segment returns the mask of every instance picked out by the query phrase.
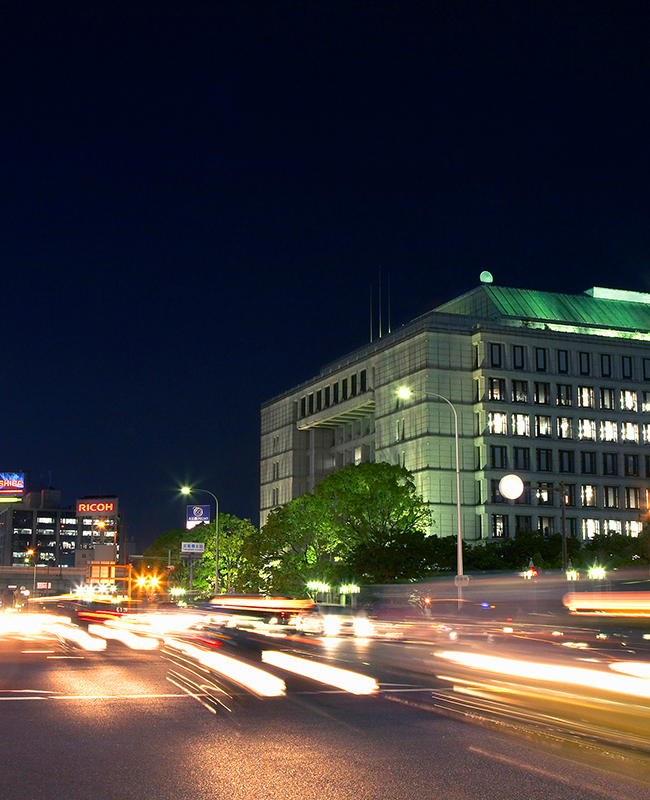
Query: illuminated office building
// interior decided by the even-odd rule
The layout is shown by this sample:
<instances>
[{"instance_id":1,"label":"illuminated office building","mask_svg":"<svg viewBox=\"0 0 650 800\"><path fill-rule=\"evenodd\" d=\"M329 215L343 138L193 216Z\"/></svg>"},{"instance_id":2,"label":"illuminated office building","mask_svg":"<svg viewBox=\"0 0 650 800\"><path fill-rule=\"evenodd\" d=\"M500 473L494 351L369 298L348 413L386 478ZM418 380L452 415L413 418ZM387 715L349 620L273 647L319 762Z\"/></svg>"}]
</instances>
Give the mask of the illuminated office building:
<instances>
[{"instance_id":1,"label":"illuminated office building","mask_svg":"<svg viewBox=\"0 0 650 800\"><path fill-rule=\"evenodd\" d=\"M486 283L322 368L315 377L264 403L261 414L261 525L274 508L310 491L328 474L349 464L376 460L404 466L413 473L420 493L431 508L436 535L455 535L457 514L454 415L449 405L432 395L437 393L451 402L458 413L463 538L473 540L513 536L516 530L562 531L561 497L566 496L565 521L567 535L584 539L609 531L637 536L647 515L650 472L650 294L595 288L573 295L501 287ZM512 471L521 477L526 488L518 501L506 500L498 490L499 479ZM408 400L397 397L400 387L412 390Z\"/></svg>"},{"instance_id":2,"label":"illuminated office building","mask_svg":"<svg viewBox=\"0 0 650 800\"><path fill-rule=\"evenodd\" d=\"M37 565L55 567L71 567L83 565L89 559L81 557L98 545L109 545L113 547L116 559L119 548L118 523L118 499L114 497L104 498L82 498L72 507L61 507L61 492L52 489L25 492L19 501L0 505L0 566L22 566L35 560Z\"/></svg>"}]
</instances>

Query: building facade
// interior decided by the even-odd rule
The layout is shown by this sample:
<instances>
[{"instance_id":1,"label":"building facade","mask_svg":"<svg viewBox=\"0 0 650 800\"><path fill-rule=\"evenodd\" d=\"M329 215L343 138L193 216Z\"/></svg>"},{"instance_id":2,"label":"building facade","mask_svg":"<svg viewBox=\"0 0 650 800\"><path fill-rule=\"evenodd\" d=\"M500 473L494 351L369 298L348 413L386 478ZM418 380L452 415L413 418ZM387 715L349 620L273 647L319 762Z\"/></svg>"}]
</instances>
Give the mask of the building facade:
<instances>
[{"instance_id":1,"label":"building facade","mask_svg":"<svg viewBox=\"0 0 650 800\"><path fill-rule=\"evenodd\" d=\"M119 557L118 514L117 498L81 498L74 507L61 507L61 492L51 489L26 492L18 502L0 505L0 566L21 566L35 562L37 566L62 567L84 566L87 560L88 552L98 545L112 545L115 560Z\"/></svg>"},{"instance_id":2,"label":"building facade","mask_svg":"<svg viewBox=\"0 0 650 800\"><path fill-rule=\"evenodd\" d=\"M608 530L637 537L647 516L650 481L650 294L594 287L580 296L500 287L485 283L323 368L316 377L263 404L261 415L261 525L272 509L308 492L329 473L352 463L383 461L404 466L415 475L417 487L433 514L432 534L456 535L457 525L454 408L459 422L462 535L467 540L509 537L519 530L565 533L585 540ZM522 477L525 492L517 501L506 500L497 489L501 478L512 472ZM407 400L397 396L400 389L410 389Z\"/></svg>"}]
</instances>

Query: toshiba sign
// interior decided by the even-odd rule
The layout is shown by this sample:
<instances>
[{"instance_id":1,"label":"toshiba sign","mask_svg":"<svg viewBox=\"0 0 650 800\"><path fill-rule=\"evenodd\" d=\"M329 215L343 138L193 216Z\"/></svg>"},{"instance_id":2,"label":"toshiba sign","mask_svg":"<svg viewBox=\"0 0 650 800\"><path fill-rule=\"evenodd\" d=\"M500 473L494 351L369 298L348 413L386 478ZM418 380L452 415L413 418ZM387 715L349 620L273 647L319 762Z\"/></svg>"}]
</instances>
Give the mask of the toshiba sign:
<instances>
[{"instance_id":1,"label":"toshiba sign","mask_svg":"<svg viewBox=\"0 0 650 800\"><path fill-rule=\"evenodd\" d=\"M117 514L118 510L118 497L101 497L99 498L82 498L77 501L76 510L78 516L113 516Z\"/></svg>"}]
</instances>

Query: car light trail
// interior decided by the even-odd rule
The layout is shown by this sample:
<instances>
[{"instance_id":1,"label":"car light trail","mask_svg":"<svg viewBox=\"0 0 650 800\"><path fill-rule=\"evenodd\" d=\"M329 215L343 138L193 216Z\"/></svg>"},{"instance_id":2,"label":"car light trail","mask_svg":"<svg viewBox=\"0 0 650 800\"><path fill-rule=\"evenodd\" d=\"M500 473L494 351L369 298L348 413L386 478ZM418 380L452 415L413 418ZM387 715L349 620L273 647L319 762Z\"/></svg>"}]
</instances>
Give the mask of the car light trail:
<instances>
[{"instance_id":1,"label":"car light trail","mask_svg":"<svg viewBox=\"0 0 650 800\"><path fill-rule=\"evenodd\" d=\"M370 694L378 691L378 685L374 679L351 671L338 668L279 652L275 651L262 651L262 658L264 662L293 673L298 674L325 684L337 687L354 694Z\"/></svg>"},{"instance_id":2,"label":"car light trail","mask_svg":"<svg viewBox=\"0 0 650 800\"><path fill-rule=\"evenodd\" d=\"M444 651L433 654L438 657L474 669L506 676L530 679L546 683L556 683L577 685L582 687L646 698L650 698L650 681L637 677L622 675L612 675L611 672L541 663L525 662L512 659L468 653Z\"/></svg>"},{"instance_id":3,"label":"car light trail","mask_svg":"<svg viewBox=\"0 0 650 800\"><path fill-rule=\"evenodd\" d=\"M611 663L608 667L614 671L623 673L640 678L646 679L650 679L650 663L640 662L620 662L616 663Z\"/></svg>"},{"instance_id":4,"label":"car light trail","mask_svg":"<svg viewBox=\"0 0 650 800\"><path fill-rule=\"evenodd\" d=\"M194 659L216 673L226 677L238 685L261 697L283 696L287 690L284 681L263 670L222 654L206 651L184 642L170 638L165 640L165 644L174 648Z\"/></svg>"},{"instance_id":5,"label":"car light trail","mask_svg":"<svg viewBox=\"0 0 650 800\"><path fill-rule=\"evenodd\" d=\"M155 639L139 636L130 631L111 627L105 625L91 624L88 627L88 632L96 635L105 639L111 639L119 641L131 649L136 650L152 650L157 649L158 643Z\"/></svg>"},{"instance_id":6,"label":"car light trail","mask_svg":"<svg viewBox=\"0 0 650 800\"><path fill-rule=\"evenodd\" d=\"M71 640L75 642L84 649L90 651L101 651L106 649L106 643L105 639L93 637L84 631L71 625L59 624L47 625L47 630L51 633L65 640Z\"/></svg>"}]
</instances>

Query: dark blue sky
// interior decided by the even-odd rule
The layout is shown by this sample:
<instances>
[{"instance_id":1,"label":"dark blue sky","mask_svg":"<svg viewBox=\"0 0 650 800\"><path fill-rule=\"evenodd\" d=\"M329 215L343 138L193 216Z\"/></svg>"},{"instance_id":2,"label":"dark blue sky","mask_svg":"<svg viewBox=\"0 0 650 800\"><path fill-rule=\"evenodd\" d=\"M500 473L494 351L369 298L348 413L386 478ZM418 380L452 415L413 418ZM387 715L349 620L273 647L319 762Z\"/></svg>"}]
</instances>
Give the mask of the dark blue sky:
<instances>
[{"instance_id":1,"label":"dark blue sky","mask_svg":"<svg viewBox=\"0 0 650 800\"><path fill-rule=\"evenodd\" d=\"M597 285L650 291L649 163L650 6L646 1L406 2L136 2L127 3L22 3L0 25L2 124L0 128L0 287L2 440L0 470L28 470L34 483L51 478L67 502L92 493L119 495L127 524L142 546L183 520L184 506L174 489L189 480L219 495L222 511L258 520L259 405L369 339L369 286L390 273L393 328L477 284L480 271L491 270L497 284L573 292Z\"/></svg>"}]
</instances>

